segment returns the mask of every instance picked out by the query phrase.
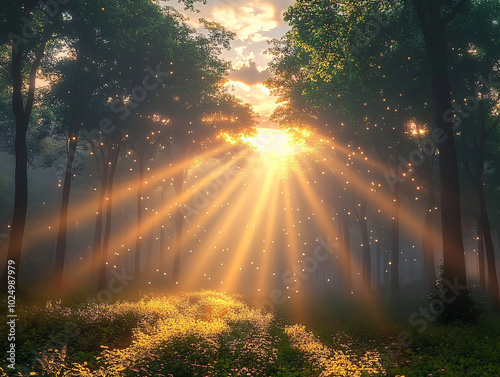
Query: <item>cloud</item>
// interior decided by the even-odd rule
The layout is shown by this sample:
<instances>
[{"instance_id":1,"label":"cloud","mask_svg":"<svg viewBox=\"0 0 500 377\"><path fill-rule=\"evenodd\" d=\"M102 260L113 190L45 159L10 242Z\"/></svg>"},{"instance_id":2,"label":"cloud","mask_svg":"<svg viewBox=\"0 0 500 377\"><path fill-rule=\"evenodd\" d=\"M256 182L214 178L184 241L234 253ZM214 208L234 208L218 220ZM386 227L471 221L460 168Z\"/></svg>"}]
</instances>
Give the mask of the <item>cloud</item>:
<instances>
[{"instance_id":1,"label":"cloud","mask_svg":"<svg viewBox=\"0 0 500 377\"><path fill-rule=\"evenodd\" d=\"M215 20L221 23L230 30L236 33L238 39L243 40L251 39L258 33L262 31L268 31L273 29L279 25L276 16L276 10L273 4L261 1L252 1L247 3L236 2L232 4L225 4L215 5L211 10L211 19Z\"/></svg>"},{"instance_id":2,"label":"cloud","mask_svg":"<svg viewBox=\"0 0 500 377\"><path fill-rule=\"evenodd\" d=\"M271 38L263 35L259 33L256 33L250 38L252 42L256 43L266 41L271 40Z\"/></svg>"},{"instance_id":3,"label":"cloud","mask_svg":"<svg viewBox=\"0 0 500 377\"><path fill-rule=\"evenodd\" d=\"M237 38L243 41L247 40L257 42L263 40L262 32L266 32L285 24L282 17L283 12L294 3L294 0L211 0L205 5L198 3L194 6L201 12L190 14L191 18L190 25L197 28L201 25L195 20L200 17L219 22L227 28L237 34ZM162 0L161 5L172 5L183 13L185 13L181 4L176 4L169 1Z\"/></svg>"},{"instance_id":4,"label":"cloud","mask_svg":"<svg viewBox=\"0 0 500 377\"><path fill-rule=\"evenodd\" d=\"M268 89L261 84L252 85L248 85L242 82L238 81L229 80L228 84L233 88L233 94L234 94L252 105L255 111L261 115L260 122L259 122L261 126L271 126L272 124L269 119L270 116L273 110L276 106L277 97L271 96Z\"/></svg>"},{"instance_id":5,"label":"cloud","mask_svg":"<svg viewBox=\"0 0 500 377\"><path fill-rule=\"evenodd\" d=\"M197 2L195 6L201 12L195 13L183 11L183 6L175 1L166 2L161 0L162 5L172 5L177 9L191 18L190 25L196 28L202 27L197 21L199 17L218 22L229 30L236 33L236 38L231 44L233 48L231 51L223 51L222 57L231 61L235 71L230 74L229 79L236 95L254 106L255 110L262 115L261 122L265 124L269 122L269 115L275 106L276 98L269 96L269 92L261 83L270 76L269 72L264 68L272 57L263 53L270 47L267 43L271 38L280 38L289 30L289 26L283 20L282 14L290 6L294 4L295 0L209 0L205 5Z\"/></svg>"},{"instance_id":6,"label":"cloud","mask_svg":"<svg viewBox=\"0 0 500 377\"><path fill-rule=\"evenodd\" d=\"M249 65L245 65L234 71L230 73L229 78L234 81L238 81L250 86L258 84L271 77L271 75L268 71L261 68L253 61L249 61Z\"/></svg>"},{"instance_id":7,"label":"cloud","mask_svg":"<svg viewBox=\"0 0 500 377\"><path fill-rule=\"evenodd\" d=\"M243 67L244 66L249 66L249 65L251 61L255 61L256 57L254 51L251 51L247 52L248 48L248 46L241 46L239 47L235 47L234 50L235 54L236 52L236 56L233 56L232 63L233 61L233 68L237 70Z\"/></svg>"}]
</instances>

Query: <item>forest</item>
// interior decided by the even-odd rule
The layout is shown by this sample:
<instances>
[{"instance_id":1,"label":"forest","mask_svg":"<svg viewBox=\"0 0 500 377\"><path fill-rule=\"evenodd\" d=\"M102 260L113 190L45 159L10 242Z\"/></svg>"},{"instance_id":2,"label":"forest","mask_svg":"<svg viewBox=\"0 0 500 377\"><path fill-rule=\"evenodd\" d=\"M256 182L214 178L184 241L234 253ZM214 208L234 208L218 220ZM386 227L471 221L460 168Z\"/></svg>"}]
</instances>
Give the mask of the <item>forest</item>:
<instances>
[{"instance_id":1,"label":"forest","mask_svg":"<svg viewBox=\"0 0 500 377\"><path fill-rule=\"evenodd\" d=\"M500 376L500 260L500 3L496 0L177 0L8 0L0 6L0 238L1 288L0 376Z\"/></svg>"}]
</instances>

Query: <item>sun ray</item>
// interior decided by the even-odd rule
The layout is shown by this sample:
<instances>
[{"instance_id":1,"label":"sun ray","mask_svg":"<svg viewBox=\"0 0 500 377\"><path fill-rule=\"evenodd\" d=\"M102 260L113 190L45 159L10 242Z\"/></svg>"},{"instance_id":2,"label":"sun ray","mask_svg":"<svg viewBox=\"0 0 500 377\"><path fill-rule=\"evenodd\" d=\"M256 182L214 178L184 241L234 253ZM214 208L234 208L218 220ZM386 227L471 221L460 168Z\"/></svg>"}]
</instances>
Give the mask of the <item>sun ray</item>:
<instances>
[{"instance_id":1,"label":"sun ray","mask_svg":"<svg viewBox=\"0 0 500 377\"><path fill-rule=\"evenodd\" d=\"M237 273L238 267L252 264L253 262L248 263L248 259L253 259L251 254L249 251L253 244L253 242L259 229L262 224L258 221L267 207L266 202L270 200L268 194L271 187L273 177L270 171L266 170L262 179L262 183L258 187L259 190L257 198L253 200L256 204L251 206L252 210L252 214L248 221L247 227L240 239L240 240L232 254L231 260L228 265L229 279L228 287L233 289L238 287L239 279L241 275ZM256 269L261 266L255 266Z\"/></svg>"},{"instance_id":2,"label":"sun ray","mask_svg":"<svg viewBox=\"0 0 500 377\"><path fill-rule=\"evenodd\" d=\"M331 175L343 185L347 184L351 187L358 193L367 197L370 203L374 204L376 208L380 209L385 208L385 211L380 210L380 213L389 220L392 220L392 215L391 210L394 198L389 198L384 194L377 191L372 191L370 185L359 177L359 173L353 171L348 167L343 166L342 169L343 175L335 174L333 170ZM421 230L419 227L415 227L416 224L421 224L421 220L402 208L400 210L400 223L405 231L417 239L421 238ZM441 242L441 237L434 228L432 229L429 235L434 243ZM333 168L323 163L326 168L332 169Z\"/></svg>"},{"instance_id":3,"label":"sun ray","mask_svg":"<svg viewBox=\"0 0 500 377\"><path fill-rule=\"evenodd\" d=\"M213 181L205 187L198 188L198 192L193 200L193 209L188 217L186 216L183 232L183 246L188 243L187 237L191 235L198 229L203 229L209 222L218 217L223 207L229 203L229 199L238 187L245 179L244 175L240 173L239 169L229 169L219 176L215 176L211 174ZM167 263L164 259L164 263L158 269L161 274L169 275ZM217 190L216 194L211 194L215 197L209 197L210 192L207 192L211 185L215 185ZM194 201L198 195L204 199L198 206ZM227 181L223 182L221 177L225 177Z\"/></svg>"},{"instance_id":4,"label":"sun ray","mask_svg":"<svg viewBox=\"0 0 500 377\"><path fill-rule=\"evenodd\" d=\"M126 228L122 232L115 236L115 239L109 244L109 249L112 254L114 250L121 250L121 245L132 243L139 234L144 234L166 218L171 216L174 209L180 205L192 199L197 192L195 189L186 189L182 194L173 198L158 211L156 213L143 221L140 228L133 232ZM222 173L230 167L235 165L247 155L248 151L241 151L228 162L223 164L213 171L212 175L206 176L200 180L199 184L202 186L208 183L212 180L212 176L216 176ZM67 271L68 276L72 276L73 285L79 284L81 278L85 276L79 273L77 266L72 267L74 268L68 268ZM68 287L71 287L70 282L68 282Z\"/></svg>"},{"instance_id":5,"label":"sun ray","mask_svg":"<svg viewBox=\"0 0 500 377\"><path fill-rule=\"evenodd\" d=\"M340 239L337 229L332 226L333 219L330 215L326 213L326 209L321 204L322 199L318 197L317 193L311 186L310 181L300 169L294 173L297 175L297 180L301 188L304 193L304 197L314 212L315 217L318 219L316 222L324 235L332 235L332 241L335 245L335 251L342 255L342 258L339 258L340 261L345 261L346 257L344 248L339 241ZM358 264L355 260L351 260L351 263L353 270L358 270L360 266ZM302 167L306 163L305 159L298 159Z\"/></svg>"},{"instance_id":6,"label":"sun ray","mask_svg":"<svg viewBox=\"0 0 500 377\"><path fill-rule=\"evenodd\" d=\"M325 149L320 154L318 150L314 153L318 159L322 161L326 161L324 154L334 152L339 152L349 159L359 162L364 166L366 166L370 169L374 169L381 174L387 173L387 166L376 159L368 156L367 153L360 149L354 150L344 146L339 143L335 142L335 138L330 138L324 137L320 135L310 135L310 142L315 143L322 145Z\"/></svg>"},{"instance_id":7,"label":"sun ray","mask_svg":"<svg viewBox=\"0 0 500 377\"><path fill-rule=\"evenodd\" d=\"M253 201L253 197L250 192L251 188L246 186L235 184L236 190L239 186L240 190L236 198L231 201L236 202L233 208L230 204L228 212L224 217L220 217L213 225L213 229L224 231L231 228L237 218L241 216L242 210L244 213L244 209L249 207L251 202ZM199 259L197 259L196 264L190 265L190 279L182 284L185 285L186 289L196 286L195 279L201 275L206 267L209 260L216 257L212 254L207 252L201 255ZM212 235L209 239L205 241L205 250L210 250L214 248L218 242L215 239L215 235Z\"/></svg>"},{"instance_id":8,"label":"sun ray","mask_svg":"<svg viewBox=\"0 0 500 377\"><path fill-rule=\"evenodd\" d=\"M222 216L217 216L217 213L223 212L221 206L227 207L231 201L232 197L245 180L244 174L240 174L229 184L224 189L210 205L210 212L206 211L196 218L186 229L183 237L192 236L194 231L204 229L208 223L212 222L217 218L225 218ZM213 259L213 255L207 252L198 256L198 253L190 258L195 260L189 262L190 270L187 280L182 281L181 287L185 289L196 286L198 274L198 268L206 268L209 259ZM208 250L215 246L212 241L208 240L204 242L209 246L203 249ZM219 229L227 229L227 227L223 225L219 227L216 223L214 229L219 235ZM185 246L187 246L191 240L185 239ZM235 215L238 215L238 211L234 211Z\"/></svg>"},{"instance_id":9,"label":"sun ray","mask_svg":"<svg viewBox=\"0 0 500 377\"><path fill-rule=\"evenodd\" d=\"M307 254L300 251L297 231L295 226L296 218L292 204L291 195L291 182L287 179L283 189L285 217L285 237L287 246L284 251L288 261L287 266L292 272L282 279L287 285L284 289L287 300L290 300L290 306L302 316L307 316L303 302L304 297L303 286L309 278L309 274L303 265L304 256Z\"/></svg>"},{"instance_id":10,"label":"sun ray","mask_svg":"<svg viewBox=\"0 0 500 377\"><path fill-rule=\"evenodd\" d=\"M265 295L266 299L270 293L270 288L274 288L274 284L271 277L272 276L276 276L276 272L271 275L271 270L275 269L275 265L278 263L277 256L279 256L279 251L273 247L273 235L280 207L279 186L281 182L278 182L271 192L269 208L267 209L269 218L268 216L265 226L266 230L264 235L263 246L264 248L257 262L260 267L261 265L259 276L257 282L257 290L256 297L261 301Z\"/></svg>"},{"instance_id":11,"label":"sun ray","mask_svg":"<svg viewBox=\"0 0 500 377\"><path fill-rule=\"evenodd\" d=\"M47 232L47 228L57 229L60 213L49 214L46 219L40 221L42 225L30 230L30 237L24 241L23 246L26 250L50 237L54 237L54 232ZM68 224L78 221L82 225L95 219L96 209L93 205L89 205L87 201L81 202L83 203L71 205L67 220ZM154 176L148 179L148 184L152 185L157 184L169 177L173 176L180 171L187 169L194 161L194 157L187 157L187 158L174 164L167 164L157 172L155 172ZM118 188L113 191L113 200L115 207L132 197L136 195L137 182L137 178L135 177L126 182L121 182ZM230 147L222 148L219 146L208 149L196 158L205 160L210 158L224 150L230 150Z\"/></svg>"}]
</instances>

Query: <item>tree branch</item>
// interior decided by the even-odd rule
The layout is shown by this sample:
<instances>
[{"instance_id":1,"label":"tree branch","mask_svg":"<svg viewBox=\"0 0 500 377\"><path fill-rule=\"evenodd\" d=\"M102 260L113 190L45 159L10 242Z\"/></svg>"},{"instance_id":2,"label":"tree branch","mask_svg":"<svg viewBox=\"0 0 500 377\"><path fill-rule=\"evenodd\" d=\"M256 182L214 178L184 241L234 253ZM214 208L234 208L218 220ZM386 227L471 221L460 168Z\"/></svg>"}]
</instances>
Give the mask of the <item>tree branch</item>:
<instances>
[{"instance_id":1,"label":"tree branch","mask_svg":"<svg viewBox=\"0 0 500 377\"><path fill-rule=\"evenodd\" d=\"M40 63L44 55L45 47L48 40L44 40L41 44L36 53L35 59L32 64L30 69L29 80L29 88L28 93L25 110L24 109L25 116L30 116L33 105L36 80L36 73L40 65Z\"/></svg>"}]
</instances>

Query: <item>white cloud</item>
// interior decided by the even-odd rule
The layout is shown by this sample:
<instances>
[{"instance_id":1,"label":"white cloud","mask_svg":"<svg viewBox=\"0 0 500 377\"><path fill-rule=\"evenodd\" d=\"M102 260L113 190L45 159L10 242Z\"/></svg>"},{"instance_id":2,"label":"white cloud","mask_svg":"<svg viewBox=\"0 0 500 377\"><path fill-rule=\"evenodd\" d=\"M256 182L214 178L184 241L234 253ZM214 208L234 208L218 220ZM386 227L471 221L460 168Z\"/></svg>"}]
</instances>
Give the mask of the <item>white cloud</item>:
<instances>
[{"instance_id":1,"label":"white cloud","mask_svg":"<svg viewBox=\"0 0 500 377\"><path fill-rule=\"evenodd\" d=\"M272 38L268 37L261 35L263 34L257 33L250 38L252 42L257 43L259 42L271 40L271 39Z\"/></svg>"},{"instance_id":2,"label":"white cloud","mask_svg":"<svg viewBox=\"0 0 500 377\"><path fill-rule=\"evenodd\" d=\"M186 13L177 1L161 2L167 5L171 5L192 19L189 24L195 28L199 28L198 18L204 18L210 21L215 21L237 34L236 40L232 43L233 50L229 51L224 51L222 57L232 62L235 70L239 71L240 76L232 74L229 81L234 87L234 93L240 97L246 102L252 104L255 110L262 115L261 122L269 126L269 116L275 106L276 98L269 96L268 90L261 85L253 76L257 77L266 74L266 68L271 56L263 54L268 48L267 40L281 37L288 29L282 18L283 12L290 6L294 4L295 0L208 0L207 4L196 3L195 7L199 9L200 13ZM247 82L246 84L238 80Z\"/></svg>"},{"instance_id":3,"label":"white cloud","mask_svg":"<svg viewBox=\"0 0 500 377\"><path fill-rule=\"evenodd\" d=\"M249 85L254 85L262 82L267 79L271 77L270 73L264 68L260 66L251 59L248 64L241 67L237 69L230 73L229 78L233 80L239 81Z\"/></svg>"},{"instance_id":4,"label":"white cloud","mask_svg":"<svg viewBox=\"0 0 500 377\"><path fill-rule=\"evenodd\" d=\"M268 31L273 29L278 26L278 22L276 18L276 10L272 4L261 1L254 1L247 3L239 4L236 1L233 5L226 4L214 7L211 11L211 19L221 23L230 30L237 34L237 38L244 41L252 38L261 31Z\"/></svg>"},{"instance_id":5,"label":"white cloud","mask_svg":"<svg viewBox=\"0 0 500 377\"><path fill-rule=\"evenodd\" d=\"M277 97L270 96L268 89L261 84L252 85L248 85L242 82L238 81L229 80L228 85L231 85L234 89L233 94L241 98L246 102L249 102L253 107L255 111L261 115L260 123L267 126L271 125L269 118L276 105Z\"/></svg>"}]
</instances>

